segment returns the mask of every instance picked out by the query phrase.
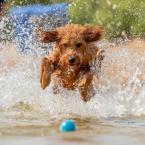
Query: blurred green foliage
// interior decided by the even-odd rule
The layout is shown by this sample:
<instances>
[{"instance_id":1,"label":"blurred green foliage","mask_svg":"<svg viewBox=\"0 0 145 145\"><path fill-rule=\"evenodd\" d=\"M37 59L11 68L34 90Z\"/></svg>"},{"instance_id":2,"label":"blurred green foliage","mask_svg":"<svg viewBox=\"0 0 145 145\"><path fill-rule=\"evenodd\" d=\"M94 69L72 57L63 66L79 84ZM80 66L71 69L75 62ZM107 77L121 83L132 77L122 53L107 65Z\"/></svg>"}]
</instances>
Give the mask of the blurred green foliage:
<instances>
[{"instance_id":1,"label":"blurred green foliage","mask_svg":"<svg viewBox=\"0 0 145 145\"><path fill-rule=\"evenodd\" d=\"M49 4L59 2L68 2L68 0L7 0L7 2L10 7L15 6L27 5L32 4Z\"/></svg>"},{"instance_id":2,"label":"blurred green foliage","mask_svg":"<svg viewBox=\"0 0 145 145\"><path fill-rule=\"evenodd\" d=\"M89 23L102 26L106 29L107 33L106 37L107 36L110 39L112 39L120 37L124 38L127 37L131 38L138 37L145 38L145 0L75 0L71 5L69 9L70 17L72 23L78 23L82 24Z\"/></svg>"}]
</instances>

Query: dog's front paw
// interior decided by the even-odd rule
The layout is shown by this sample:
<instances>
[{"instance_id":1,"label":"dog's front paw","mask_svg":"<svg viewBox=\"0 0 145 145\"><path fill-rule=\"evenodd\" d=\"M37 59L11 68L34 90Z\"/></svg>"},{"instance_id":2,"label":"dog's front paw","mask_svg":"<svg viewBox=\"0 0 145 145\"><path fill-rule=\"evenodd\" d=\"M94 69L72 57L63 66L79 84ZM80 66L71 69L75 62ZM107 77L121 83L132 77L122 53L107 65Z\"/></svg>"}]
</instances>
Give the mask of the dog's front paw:
<instances>
[{"instance_id":1,"label":"dog's front paw","mask_svg":"<svg viewBox=\"0 0 145 145\"><path fill-rule=\"evenodd\" d=\"M48 58L43 58L41 66L41 74L40 78L41 88L44 89L50 84L51 79L51 75L54 69L53 65L49 60Z\"/></svg>"},{"instance_id":2,"label":"dog's front paw","mask_svg":"<svg viewBox=\"0 0 145 145\"><path fill-rule=\"evenodd\" d=\"M91 86L83 87L83 86L79 88L80 96L81 94L81 99L85 102L89 101L91 98L92 97L95 95L95 91L93 87L93 85L89 85Z\"/></svg>"}]
</instances>

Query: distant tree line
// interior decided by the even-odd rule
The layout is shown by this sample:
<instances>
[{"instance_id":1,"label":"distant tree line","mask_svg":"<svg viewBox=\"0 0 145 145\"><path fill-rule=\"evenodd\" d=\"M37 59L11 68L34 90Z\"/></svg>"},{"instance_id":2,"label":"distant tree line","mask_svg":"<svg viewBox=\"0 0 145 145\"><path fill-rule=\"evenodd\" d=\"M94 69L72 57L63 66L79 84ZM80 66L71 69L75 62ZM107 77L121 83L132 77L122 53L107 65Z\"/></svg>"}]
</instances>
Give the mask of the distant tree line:
<instances>
[{"instance_id":1,"label":"distant tree line","mask_svg":"<svg viewBox=\"0 0 145 145\"><path fill-rule=\"evenodd\" d=\"M75 0L71 5L69 10L70 16L72 23L79 23L84 24L89 23L102 26L106 29L107 35L108 38L111 39L121 37L123 38L126 37L132 38L137 37L145 38L145 0Z\"/></svg>"}]
</instances>

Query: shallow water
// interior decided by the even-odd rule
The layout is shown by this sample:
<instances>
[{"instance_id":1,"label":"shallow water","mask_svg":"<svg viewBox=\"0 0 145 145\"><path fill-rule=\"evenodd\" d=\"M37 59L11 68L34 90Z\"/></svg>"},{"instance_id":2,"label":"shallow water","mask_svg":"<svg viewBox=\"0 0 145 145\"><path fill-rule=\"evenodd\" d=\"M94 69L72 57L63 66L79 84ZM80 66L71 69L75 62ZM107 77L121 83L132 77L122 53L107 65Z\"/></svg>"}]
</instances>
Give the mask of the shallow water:
<instances>
[{"instance_id":1,"label":"shallow water","mask_svg":"<svg viewBox=\"0 0 145 145\"><path fill-rule=\"evenodd\" d=\"M59 144L69 144L76 145L74 144L87 145L97 145L95 144L104 145L126 145L130 144L135 145L142 145L145 143L144 134L145 136L144 125L144 119L140 118L134 119L136 118L132 118L128 119L128 118L123 119L115 118L105 119L87 118L79 117L79 116L72 118L74 119L76 124L77 124L77 131L70 133L60 133L58 129L59 124L61 120L60 121L57 117L54 119L47 119L50 117L43 115L42 116L37 114L37 117L34 117L32 114L24 117L23 115L14 115L14 116L7 114L4 115L0 115L4 117L1 120L1 125L0 129L1 133L0 140L0 144L5 144L9 145L12 144L16 145L35 144L45 145L48 144L52 145ZM10 121L5 121L8 120Z\"/></svg>"},{"instance_id":2,"label":"shallow water","mask_svg":"<svg viewBox=\"0 0 145 145\"><path fill-rule=\"evenodd\" d=\"M133 42L124 42L118 46L105 41L100 42L98 46L106 50L104 63L103 64L101 76L102 84L96 84L96 95L87 104L81 101L78 91L72 91L62 90L59 95L54 95L50 86L44 91L40 88L39 79L39 67L41 60L41 56L19 54L17 47L11 44L0 44L0 68L1 66L0 75L0 144L10 144L17 145L34 144L45 145L49 144L53 145L61 144L93 145L97 144L102 145L126 145L130 144L135 145L145 145L145 111L144 70L144 56L145 51L136 51L135 53L136 48L144 49L145 43L140 40ZM77 131L70 133L60 133L59 128L61 121L69 118L73 119L77 126Z\"/></svg>"}]
</instances>

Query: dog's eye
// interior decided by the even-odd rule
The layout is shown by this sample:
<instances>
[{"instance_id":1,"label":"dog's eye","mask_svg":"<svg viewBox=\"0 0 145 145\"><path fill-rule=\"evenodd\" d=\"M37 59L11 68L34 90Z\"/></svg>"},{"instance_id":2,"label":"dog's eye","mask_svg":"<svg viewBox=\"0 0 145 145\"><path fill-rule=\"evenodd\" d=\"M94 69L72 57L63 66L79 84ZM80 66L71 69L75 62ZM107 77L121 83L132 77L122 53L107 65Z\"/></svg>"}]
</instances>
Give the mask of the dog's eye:
<instances>
[{"instance_id":1,"label":"dog's eye","mask_svg":"<svg viewBox=\"0 0 145 145\"><path fill-rule=\"evenodd\" d=\"M82 46L82 43L80 42L76 44L77 49L78 48Z\"/></svg>"},{"instance_id":2,"label":"dog's eye","mask_svg":"<svg viewBox=\"0 0 145 145\"><path fill-rule=\"evenodd\" d=\"M66 43L62 43L64 44L61 44L63 48L67 48L68 46L68 44Z\"/></svg>"}]
</instances>

